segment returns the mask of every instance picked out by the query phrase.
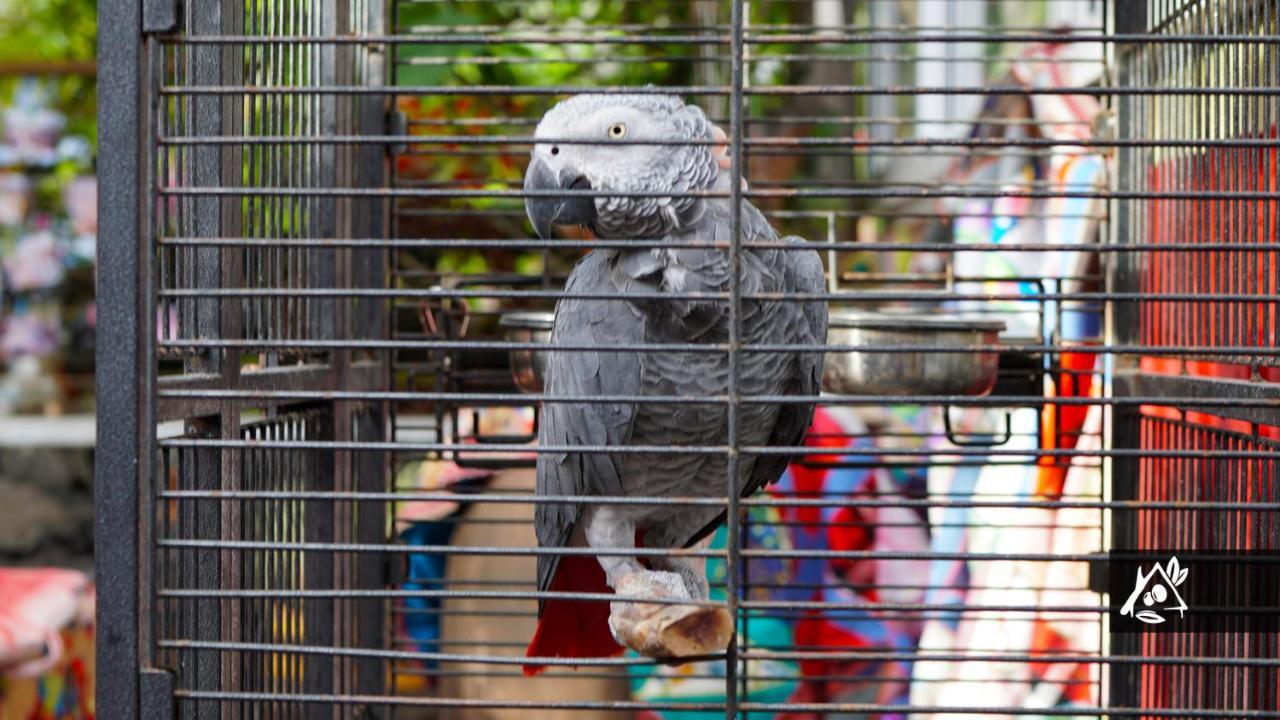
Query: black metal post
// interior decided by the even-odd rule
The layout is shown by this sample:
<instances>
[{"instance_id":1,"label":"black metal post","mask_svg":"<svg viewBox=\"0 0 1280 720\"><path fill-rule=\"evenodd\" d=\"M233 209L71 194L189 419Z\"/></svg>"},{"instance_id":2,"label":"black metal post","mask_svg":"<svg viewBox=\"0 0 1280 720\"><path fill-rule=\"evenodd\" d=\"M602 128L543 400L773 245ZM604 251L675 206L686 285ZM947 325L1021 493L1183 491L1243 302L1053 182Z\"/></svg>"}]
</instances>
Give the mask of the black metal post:
<instances>
[{"instance_id":1,"label":"black metal post","mask_svg":"<svg viewBox=\"0 0 1280 720\"><path fill-rule=\"evenodd\" d=\"M151 343L146 280L141 188L141 114L146 105L142 86L142 3L138 0L102 0L99 4L99 174L101 181L99 212L96 379L97 395L97 426L95 481L95 534L97 601L96 632L97 716L106 720L132 720L140 715L139 607L141 573L139 497L147 482L150 451L148 360Z\"/></svg>"}]
</instances>

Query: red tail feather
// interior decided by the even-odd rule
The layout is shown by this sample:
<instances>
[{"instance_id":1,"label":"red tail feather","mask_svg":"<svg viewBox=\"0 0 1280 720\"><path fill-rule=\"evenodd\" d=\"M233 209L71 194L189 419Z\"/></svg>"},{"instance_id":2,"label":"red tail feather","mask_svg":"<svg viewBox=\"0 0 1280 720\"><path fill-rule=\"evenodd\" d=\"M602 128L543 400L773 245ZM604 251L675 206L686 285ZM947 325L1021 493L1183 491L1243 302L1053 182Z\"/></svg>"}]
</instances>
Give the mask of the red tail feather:
<instances>
[{"instance_id":1,"label":"red tail feather","mask_svg":"<svg viewBox=\"0 0 1280 720\"><path fill-rule=\"evenodd\" d=\"M610 604L602 601L549 599L545 601L535 633L526 651L526 657L584 658L609 657L620 655L624 649L614 641L608 625ZM579 556L561 557L554 579L548 589L552 592L605 593L612 592L606 583L603 570L595 558ZM541 665L525 665L522 672L526 676L536 676L546 668Z\"/></svg>"}]
</instances>

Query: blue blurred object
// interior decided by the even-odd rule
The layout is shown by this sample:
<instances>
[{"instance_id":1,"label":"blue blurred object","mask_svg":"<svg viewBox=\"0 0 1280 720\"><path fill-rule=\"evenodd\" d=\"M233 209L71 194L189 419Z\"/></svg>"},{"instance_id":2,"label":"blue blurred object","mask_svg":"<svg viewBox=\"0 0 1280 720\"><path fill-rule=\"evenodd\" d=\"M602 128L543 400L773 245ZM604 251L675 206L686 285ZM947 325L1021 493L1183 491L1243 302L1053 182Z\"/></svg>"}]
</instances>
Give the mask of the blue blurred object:
<instances>
[{"instance_id":1,"label":"blue blurred object","mask_svg":"<svg viewBox=\"0 0 1280 720\"><path fill-rule=\"evenodd\" d=\"M403 603L407 611L403 614L405 634L414 642L416 651L430 653L439 651L441 628L440 606L442 600L438 597L407 597ZM447 559L446 555L439 553L420 552L408 554L408 578L402 587L406 590L443 591ZM401 533L401 541L410 546L440 546L448 544L456 526L457 513L439 520L413 523ZM436 668L438 664L435 660L428 660L423 663L427 668Z\"/></svg>"}]
</instances>

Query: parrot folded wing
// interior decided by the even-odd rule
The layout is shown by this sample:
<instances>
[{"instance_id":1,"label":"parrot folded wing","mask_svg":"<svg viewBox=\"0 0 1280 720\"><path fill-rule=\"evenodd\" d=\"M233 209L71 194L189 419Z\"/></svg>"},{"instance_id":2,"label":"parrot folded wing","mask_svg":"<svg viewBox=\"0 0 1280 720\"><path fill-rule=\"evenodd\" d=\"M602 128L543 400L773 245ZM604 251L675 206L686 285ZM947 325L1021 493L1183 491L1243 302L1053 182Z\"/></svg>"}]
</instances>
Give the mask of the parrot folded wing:
<instances>
[{"instance_id":1,"label":"parrot folded wing","mask_svg":"<svg viewBox=\"0 0 1280 720\"><path fill-rule=\"evenodd\" d=\"M783 263L785 272L781 285L786 296L798 294L818 294L825 291L825 277L821 259L816 252L785 250ZM775 426L769 440L769 447L801 447L814 414L814 405L802 403L785 403L780 407ZM818 397L823 373L824 352L805 352L798 354L798 368L784 394ZM828 315L825 300L798 301L802 321L798 325L800 334L795 344L818 345L827 343ZM779 478L794 457L776 454L757 457L750 478L743 488L742 497L750 497ZM687 541L686 547L691 547L713 533L727 518L723 513ZM790 236L785 241L808 248L810 244L802 238ZM753 214L747 214L747 220L753 219ZM765 222L762 216L758 222Z\"/></svg>"},{"instance_id":2,"label":"parrot folded wing","mask_svg":"<svg viewBox=\"0 0 1280 720\"><path fill-rule=\"evenodd\" d=\"M552 397L585 397L609 395L639 395L641 385L638 353L610 351L606 348L643 342L643 322L627 302L620 300L575 299L569 296L558 303L553 345L598 346L602 351L582 350L551 351L548 361L546 393ZM609 657L623 652L608 630L609 602L547 599L539 602L539 625L525 655L529 657ZM545 447L601 446L622 447L629 442L635 411L634 403L575 403L553 402L543 404L538 443ZM621 454L559 452L539 454L537 461L537 495L581 497L623 494L621 479ZM538 588L540 592L611 593L597 559L591 556L538 556ZM546 503L535 507L535 529L540 546L547 549L569 546L580 511L579 503ZM590 253L571 277L565 294L617 294L605 253ZM542 666L529 665L524 668L526 676L541 672Z\"/></svg>"}]
</instances>

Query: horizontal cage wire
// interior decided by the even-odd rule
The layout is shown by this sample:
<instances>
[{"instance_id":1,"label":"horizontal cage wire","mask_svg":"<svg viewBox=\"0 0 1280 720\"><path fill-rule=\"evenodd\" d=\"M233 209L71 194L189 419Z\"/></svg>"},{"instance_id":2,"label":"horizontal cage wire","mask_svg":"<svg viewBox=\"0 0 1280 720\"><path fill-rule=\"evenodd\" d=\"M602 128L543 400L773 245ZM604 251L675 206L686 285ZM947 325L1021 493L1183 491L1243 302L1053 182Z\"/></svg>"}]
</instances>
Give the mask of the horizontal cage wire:
<instances>
[{"instance_id":1,"label":"horizontal cage wire","mask_svg":"<svg viewBox=\"0 0 1280 720\"><path fill-rule=\"evenodd\" d=\"M101 0L104 97L100 489L101 717L256 718L634 718L638 720L1009 717L1280 718L1280 650L1277 632L1118 633L1117 553L1263 557L1280 551L1280 187L1280 7L1267 0Z\"/></svg>"}]
</instances>

